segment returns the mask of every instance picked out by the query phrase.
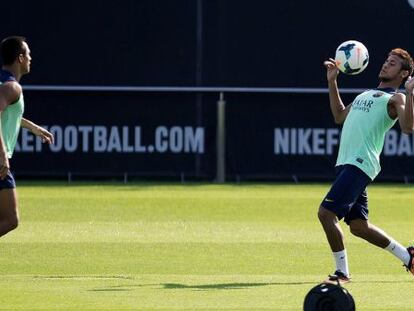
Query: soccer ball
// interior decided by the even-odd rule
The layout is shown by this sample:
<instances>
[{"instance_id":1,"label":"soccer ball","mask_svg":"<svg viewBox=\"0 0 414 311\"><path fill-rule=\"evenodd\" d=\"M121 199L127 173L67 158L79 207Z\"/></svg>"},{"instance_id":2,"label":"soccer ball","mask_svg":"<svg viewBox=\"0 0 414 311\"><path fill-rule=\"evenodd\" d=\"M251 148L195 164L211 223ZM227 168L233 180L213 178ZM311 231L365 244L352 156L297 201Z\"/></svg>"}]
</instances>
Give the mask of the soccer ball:
<instances>
[{"instance_id":1,"label":"soccer ball","mask_svg":"<svg viewBox=\"0 0 414 311\"><path fill-rule=\"evenodd\" d=\"M344 42L340 44L336 51L335 57L335 61L337 66L340 71L346 74L351 75L355 75L360 73L367 67L369 60L369 56L367 48L360 42L355 40L350 40Z\"/></svg>"},{"instance_id":2,"label":"soccer ball","mask_svg":"<svg viewBox=\"0 0 414 311\"><path fill-rule=\"evenodd\" d=\"M303 308L304 311L326 310L349 311L355 311L355 302L351 294L344 288L339 285L327 284L322 283L312 288L308 293L305 298Z\"/></svg>"}]
</instances>

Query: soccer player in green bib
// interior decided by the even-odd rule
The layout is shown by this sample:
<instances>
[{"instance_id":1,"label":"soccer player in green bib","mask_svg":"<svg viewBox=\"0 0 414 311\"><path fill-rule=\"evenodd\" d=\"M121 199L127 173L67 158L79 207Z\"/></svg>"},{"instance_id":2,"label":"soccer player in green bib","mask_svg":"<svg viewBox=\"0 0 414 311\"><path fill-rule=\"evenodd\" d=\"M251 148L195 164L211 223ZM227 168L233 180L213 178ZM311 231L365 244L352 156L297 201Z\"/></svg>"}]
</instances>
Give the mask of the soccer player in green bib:
<instances>
[{"instance_id":1,"label":"soccer player in green bib","mask_svg":"<svg viewBox=\"0 0 414 311\"><path fill-rule=\"evenodd\" d=\"M16 188L14 178L10 170L10 164L9 160L12 156L17 139L20 127L26 128L35 135L41 137L44 142L53 143L53 135L46 130L23 117L24 107L22 88L19 82L21 77L30 72L31 57L29 47L24 37L13 36L5 39L0 43L0 54L2 61L2 68L0 71L0 175L0 236L4 235L18 226L19 217Z\"/></svg>"},{"instance_id":2,"label":"soccer player in green bib","mask_svg":"<svg viewBox=\"0 0 414 311\"><path fill-rule=\"evenodd\" d=\"M344 244L342 232L338 222L342 217L349 227L352 234L388 251L399 258L408 271L414 274L414 246L406 248L368 221L368 201L366 189L369 183L373 181L380 171L380 156L384 143L386 132L398 121L403 133L412 133L414 126L413 97L414 80L410 77L413 73L414 67L413 60L407 51L398 48L391 51L384 63L379 74L380 83L377 88L368 90L357 96L351 104L347 106L343 104L338 90L337 79L339 71L333 59L328 60L324 64L327 69L327 77L329 92L330 108L336 123L343 125L336 166L336 178L330 190L319 207L318 216L327 237L336 265L335 272L325 281L345 283L350 282L350 275L346 250ZM405 82L406 94L398 92L399 87Z\"/></svg>"}]
</instances>

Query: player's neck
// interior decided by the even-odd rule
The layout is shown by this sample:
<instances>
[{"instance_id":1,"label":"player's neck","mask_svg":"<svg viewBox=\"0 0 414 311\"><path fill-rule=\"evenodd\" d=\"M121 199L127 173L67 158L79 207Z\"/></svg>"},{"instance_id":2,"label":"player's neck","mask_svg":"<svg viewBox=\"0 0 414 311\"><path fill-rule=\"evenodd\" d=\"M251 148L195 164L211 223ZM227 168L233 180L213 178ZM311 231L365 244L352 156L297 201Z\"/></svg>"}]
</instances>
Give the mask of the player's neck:
<instances>
[{"instance_id":1,"label":"player's neck","mask_svg":"<svg viewBox=\"0 0 414 311\"><path fill-rule=\"evenodd\" d=\"M17 82L19 82L22 75L22 74L18 67L13 65L4 65L3 64L2 69L5 70L9 71L13 75Z\"/></svg>"},{"instance_id":2,"label":"player's neck","mask_svg":"<svg viewBox=\"0 0 414 311\"><path fill-rule=\"evenodd\" d=\"M400 84L399 82L393 81L381 81L377 88L381 88L383 89L390 88L395 89L395 90L399 88Z\"/></svg>"}]
</instances>

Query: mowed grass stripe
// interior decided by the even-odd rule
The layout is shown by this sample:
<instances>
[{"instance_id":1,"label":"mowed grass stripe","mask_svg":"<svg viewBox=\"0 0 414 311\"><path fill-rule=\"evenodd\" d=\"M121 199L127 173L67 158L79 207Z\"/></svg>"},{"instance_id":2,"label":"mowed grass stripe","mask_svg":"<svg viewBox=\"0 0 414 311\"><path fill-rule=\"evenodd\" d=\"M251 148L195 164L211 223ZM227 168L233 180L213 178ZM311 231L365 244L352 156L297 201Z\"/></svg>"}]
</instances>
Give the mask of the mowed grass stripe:
<instances>
[{"instance_id":1,"label":"mowed grass stripe","mask_svg":"<svg viewBox=\"0 0 414 311\"><path fill-rule=\"evenodd\" d=\"M174 243L195 242L234 243L270 242L281 243L317 243L323 236L323 232L308 233L314 225L308 223L282 224L271 222L222 222L173 221L169 222L131 222L123 223L115 222L90 222L86 223L78 222L74 223L44 222L23 223L19 230L3 238L3 243L62 242L70 243L87 242L115 242L163 243L167 242Z\"/></svg>"},{"instance_id":2,"label":"mowed grass stripe","mask_svg":"<svg viewBox=\"0 0 414 311\"><path fill-rule=\"evenodd\" d=\"M207 242L216 243L263 243L267 242L282 243L318 243L325 238L322 230L315 230L315 218L306 223L286 223L282 224L274 222L229 222L225 221L217 222L178 221L164 222L129 222L125 223L115 222L98 222L78 223L43 222L23 223L18 230L3 238L2 243L29 243L40 242L44 243L53 242L71 243L86 242L118 242L123 243L127 242L148 243L175 243L198 242L203 243ZM409 232L413 225L409 222L402 222L398 224L383 224L382 227L386 227L390 232L403 231ZM348 243L365 243L362 239L355 239L346 232Z\"/></svg>"}]
</instances>

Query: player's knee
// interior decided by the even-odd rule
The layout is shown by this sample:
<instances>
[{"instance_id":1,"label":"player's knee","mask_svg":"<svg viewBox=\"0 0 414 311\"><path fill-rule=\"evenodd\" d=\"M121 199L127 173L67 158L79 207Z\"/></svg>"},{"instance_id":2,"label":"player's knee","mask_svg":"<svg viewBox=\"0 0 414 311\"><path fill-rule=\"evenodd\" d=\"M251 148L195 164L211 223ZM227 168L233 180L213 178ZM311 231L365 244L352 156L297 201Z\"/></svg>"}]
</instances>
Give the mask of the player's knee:
<instances>
[{"instance_id":1,"label":"player's knee","mask_svg":"<svg viewBox=\"0 0 414 311\"><path fill-rule=\"evenodd\" d=\"M368 229L366 226L358 224L359 225L353 224L351 222L350 227L350 232L354 235L358 237L365 237Z\"/></svg>"},{"instance_id":2,"label":"player's knee","mask_svg":"<svg viewBox=\"0 0 414 311\"><path fill-rule=\"evenodd\" d=\"M15 216L9 218L7 222L8 227L9 231L11 231L17 228L19 224L19 218L16 214Z\"/></svg>"},{"instance_id":3,"label":"player's knee","mask_svg":"<svg viewBox=\"0 0 414 311\"><path fill-rule=\"evenodd\" d=\"M320 222L323 222L326 217L325 212L323 209L324 208L320 206L317 214L318 216L318 220L319 218Z\"/></svg>"},{"instance_id":4,"label":"player's knee","mask_svg":"<svg viewBox=\"0 0 414 311\"><path fill-rule=\"evenodd\" d=\"M335 219L335 215L331 212L324 208L325 207L320 206L318 212L318 217L321 223L324 223L331 222Z\"/></svg>"}]
</instances>

